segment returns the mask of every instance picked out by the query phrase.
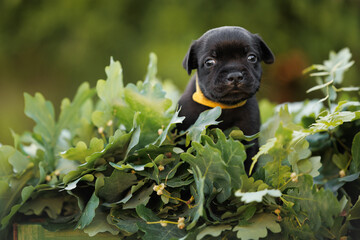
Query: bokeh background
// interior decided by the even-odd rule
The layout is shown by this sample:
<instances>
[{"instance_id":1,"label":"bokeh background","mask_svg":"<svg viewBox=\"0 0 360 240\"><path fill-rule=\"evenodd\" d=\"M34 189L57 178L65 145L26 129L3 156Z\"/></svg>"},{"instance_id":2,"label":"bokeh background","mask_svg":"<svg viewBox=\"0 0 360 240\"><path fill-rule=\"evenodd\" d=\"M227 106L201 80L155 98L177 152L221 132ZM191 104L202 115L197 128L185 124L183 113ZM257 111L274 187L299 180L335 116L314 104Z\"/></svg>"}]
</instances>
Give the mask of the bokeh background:
<instances>
[{"instance_id":1,"label":"bokeh background","mask_svg":"<svg viewBox=\"0 0 360 240\"><path fill-rule=\"evenodd\" d=\"M53 0L0 0L0 143L5 144L12 144L10 128L19 133L32 128L32 122L24 116L23 92L33 93L40 92L58 108L62 98L67 97L72 98L78 86L84 81L90 82L91 86L95 86L97 80L105 77L104 67L108 65L111 56L122 63L125 83L135 82L144 78L149 52L155 52L158 57L158 75L162 80L171 79L182 92L189 78L181 64L190 43L208 29L225 25L235 25L244 27L254 33L259 33L276 55L276 64L264 66L263 82L258 98L266 98L277 103L302 100L306 97L305 90L314 84L313 80L301 74L301 70L313 63L320 63L327 58L330 50L336 51L349 46L356 64L346 76L346 84L360 85L359 77L360 39L360 2L356 0L231 0L222 1L202 0L124 0L115 1L105 0Z\"/></svg>"}]
</instances>

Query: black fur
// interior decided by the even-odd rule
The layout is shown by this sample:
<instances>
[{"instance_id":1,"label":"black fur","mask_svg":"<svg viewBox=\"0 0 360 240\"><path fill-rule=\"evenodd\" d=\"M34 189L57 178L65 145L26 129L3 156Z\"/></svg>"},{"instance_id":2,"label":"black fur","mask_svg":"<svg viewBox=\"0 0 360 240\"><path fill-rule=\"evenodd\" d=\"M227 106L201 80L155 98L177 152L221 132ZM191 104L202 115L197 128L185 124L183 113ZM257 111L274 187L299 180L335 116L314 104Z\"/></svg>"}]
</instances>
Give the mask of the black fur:
<instances>
[{"instance_id":1,"label":"black fur","mask_svg":"<svg viewBox=\"0 0 360 240\"><path fill-rule=\"evenodd\" d=\"M274 62L274 55L264 41L257 35L251 33L245 29L240 27L220 27L208 31L202 36L192 43L183 61L183 66L190 76L192 70L197 69L200 89L207 98L215 102L231 105L247 100L246 104L242 107L231 109L223 109L220 117L221 123L217 126L223 130L235 126L239 127L243 131L245 135L252 135L260 131L260 119L258 105L255 95L259 88L262 71L260 62L262 61L269 64ZM191 79L184 93L180 99L178 104L181 108L180 115L186 117L183 123L177 127L180 130L185 130L195 122L201 112L210 108L192 101L192 96L196 89L195 80L195 74ZM250 158L258 151L258 143L254 140L255 146L248 150L248 158Z\"/></svg>"}]
</instances>

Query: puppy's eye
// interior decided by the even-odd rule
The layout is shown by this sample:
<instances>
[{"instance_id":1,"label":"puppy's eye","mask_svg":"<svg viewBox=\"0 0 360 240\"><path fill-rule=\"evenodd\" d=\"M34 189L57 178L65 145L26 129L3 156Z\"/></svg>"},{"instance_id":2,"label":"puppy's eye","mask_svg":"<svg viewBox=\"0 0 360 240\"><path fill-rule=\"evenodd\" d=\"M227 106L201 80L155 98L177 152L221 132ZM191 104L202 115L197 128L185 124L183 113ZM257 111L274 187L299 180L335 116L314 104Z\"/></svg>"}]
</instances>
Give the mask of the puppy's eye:
<instances>
[{"instance_id":1,"label":"puppy's eye","mask_svg":"<svg viewBox=\"0 0 360 240\"><path fill-rule=\"evenodd\" d=\"M257 58L254 54L250 54L247 59L248 61L248 62L252 63L256 63L257 62Z\"/></svg>"},{"instance_id":2,"label":"puppy's eye","mask_svg":"<svg viewBox=\"0 0 360 240\"><path fill-rule=\"evenodd\" d=\"M216 64L216 60L212 59L207 59L204 64L205 64L206 67L209 68L215 65Z\"/></svg>"}]
</instances>

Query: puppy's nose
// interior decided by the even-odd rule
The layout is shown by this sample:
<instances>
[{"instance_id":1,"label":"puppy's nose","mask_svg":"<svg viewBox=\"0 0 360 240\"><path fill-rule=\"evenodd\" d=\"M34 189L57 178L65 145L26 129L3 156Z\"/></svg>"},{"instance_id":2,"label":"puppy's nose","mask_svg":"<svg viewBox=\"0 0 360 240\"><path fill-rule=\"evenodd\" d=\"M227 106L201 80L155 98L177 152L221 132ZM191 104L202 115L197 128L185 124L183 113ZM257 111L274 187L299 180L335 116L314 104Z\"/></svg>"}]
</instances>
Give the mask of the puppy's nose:
<instances>
[{"instance_id":1,"label":"puppy's nose","mask_svg":"<svg viewBox=\"0 0 360 240\"><path fill-rule=\"evenodd\" d=\"M233 83L238 83L243 80L244 77L242 72L232 72L228 74L226 78L227 81Z\"/></svg>"}]
</instances>

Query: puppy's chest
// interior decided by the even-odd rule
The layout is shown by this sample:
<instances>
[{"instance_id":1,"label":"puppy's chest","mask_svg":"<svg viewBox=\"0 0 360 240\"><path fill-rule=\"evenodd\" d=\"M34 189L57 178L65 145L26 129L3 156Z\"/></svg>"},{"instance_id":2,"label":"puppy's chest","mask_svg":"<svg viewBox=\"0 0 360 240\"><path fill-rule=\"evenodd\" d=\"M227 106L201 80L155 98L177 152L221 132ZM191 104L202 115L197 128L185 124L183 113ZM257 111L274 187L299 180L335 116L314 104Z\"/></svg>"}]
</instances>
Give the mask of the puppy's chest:
<instances>
[{"instance_id":1,"label":"puppy's chest","mask_svg":"<svg viewBox=\"0 0 360 240\"><path fill-rule=\"evenodd\" d=\"M219 119L221 122L218 126L222 129L224 130L235 126L242 130L246 135L250 135L254 134L258 132L260 127L260 120L259 114L257 108L253 109L245 108L238 108L240 109L236 109L222 110L222 113Z\"/></svg>"},{"instance_id":2,"label":"puppy's chest","mask_svg":"<svg viewBox=\"0 0 360 240\"><path fill-rule=\"evenodd\" d=\"M229 128L235 125L241 124L244 125L251 121L251 117L248 111L246 111L238 109L234 109L228 110L224 109L223 108L222 113L218 120L222 121L221 122L219 125L220 127L224 129Z\"/></svg>"}]
</instances>

